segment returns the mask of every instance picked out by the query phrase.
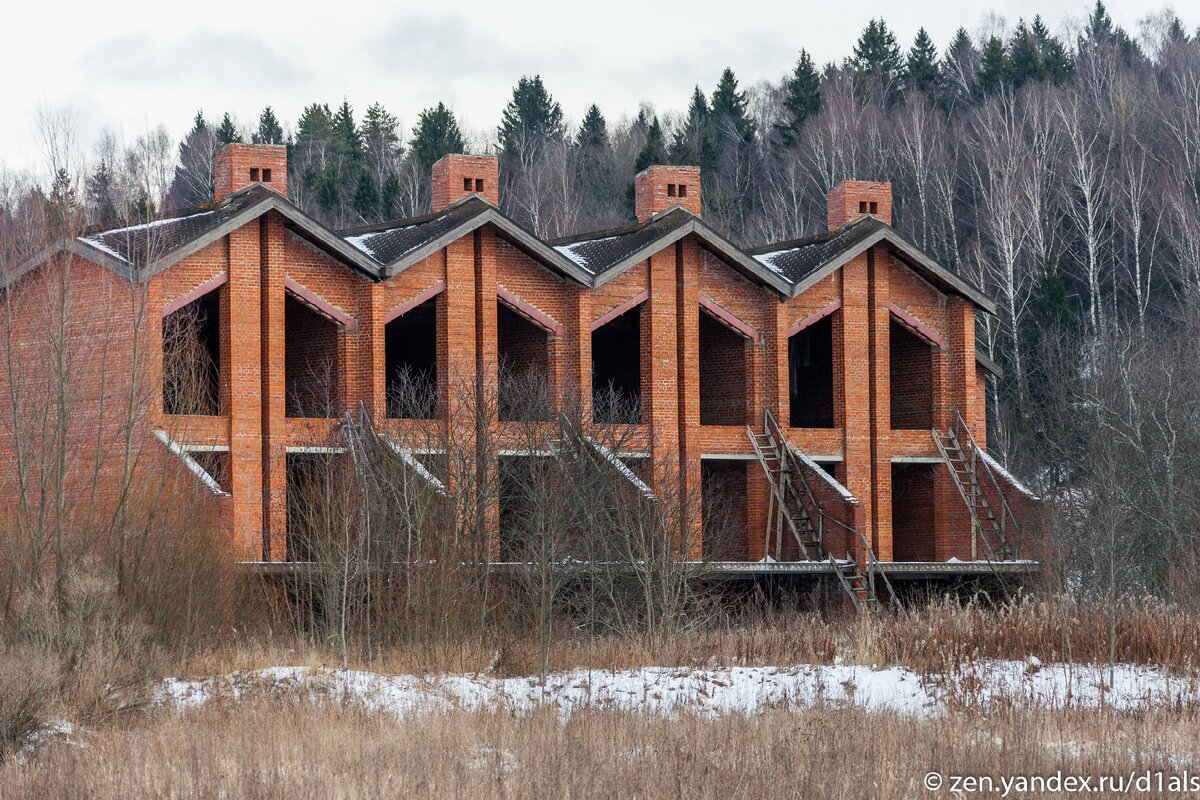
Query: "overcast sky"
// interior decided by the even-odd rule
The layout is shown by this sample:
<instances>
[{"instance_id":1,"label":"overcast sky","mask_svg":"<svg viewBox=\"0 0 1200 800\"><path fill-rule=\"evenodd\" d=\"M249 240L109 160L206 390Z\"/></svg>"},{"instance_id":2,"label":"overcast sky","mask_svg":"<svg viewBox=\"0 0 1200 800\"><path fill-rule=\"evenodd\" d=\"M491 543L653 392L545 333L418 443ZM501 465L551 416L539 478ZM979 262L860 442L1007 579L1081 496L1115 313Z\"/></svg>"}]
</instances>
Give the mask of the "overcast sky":
<instances>
[{"instance_id":1,"label":"overcast sky","mask_svg":"<svg viewBox=\"0 0 1200 800\"><path fill-rule=\"evenodd\" d=\"M106 126L128 141L161 122L175 138L186 131L197 108L214 120L228 109L243 123L253 122L264 105L271 104L288 130L306 104L318 100L335 105L345 96L358 113L378 99L410 128L419 110L441 100L451 106L472 133L485 133L494 126L518 76L539 72L570 120L578 120L589 103L596 102L611 120L635 112L641 100L666 110L683 108L695 84L710 92L725 65L732 66L743 86L780 78L794 63L799 49L806 47L818 63L844 58L869 18L882 15L906 49L920 25L928 28L940 51L960 25L975 33L988 13L999 13L1012 25L1037 13L1059 34L1083 20L1093 0L906 0L902 3L765 1L691 2L544 2L516 0L472 4L446 0L424 3L299 1L256 4L248 0L166 3L161 0L110 0L91 4L45 1L5 4L5 24L0 27L0 59L6 76L0 130L0 162L12 168L35 168L42 162L34 125L38 108L67 109L78 118L81 142L89 146ZM1111 0L1106 4L1115 21L1137 36L1139 21L1162 3ZM1190 30L1200 22L1185 2L1177 6Z\"/></svg>"}]
</instances>

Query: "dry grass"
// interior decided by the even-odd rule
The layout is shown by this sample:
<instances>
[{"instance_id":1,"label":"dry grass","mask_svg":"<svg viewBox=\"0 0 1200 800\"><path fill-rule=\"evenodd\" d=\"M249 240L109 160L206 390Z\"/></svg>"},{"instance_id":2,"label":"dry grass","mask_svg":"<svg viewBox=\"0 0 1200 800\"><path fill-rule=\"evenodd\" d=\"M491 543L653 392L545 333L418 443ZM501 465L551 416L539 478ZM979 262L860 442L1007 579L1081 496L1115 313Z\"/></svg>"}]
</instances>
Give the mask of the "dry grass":
<instances>
[{"instance_id":1,"label":"dry grass","mask_svg":"<svg viewBox=\"0 0 1200 800\"><path fill-rule=\"evenodd\" d=\"M1105 712L958 714L927 720L911 720L849 709L773 710L751 717L708 719L595 711L579 713L566 720L549 711L524 715L458 712L405 719L344 708L316 709L306 704L265 700L238 706L214 704L187 714L162 713L88 739L85 747L50 745L24 764L0 767L0 784L9 798L227 797L262 798L345 797L748 797L907 798L929 796L920 783L930 769L949 774L1106 774L1137 769L1180 770L1200 756L1194 715L1167 711L1126 717Z\"/></svg>"},{"instance_id":2,"label":"dry grass","mask_svg":"<svg viewBox=\"0 0 1200 800\"><path fill-rule=\"evenodd\" d=\"M1104 609L1077 606L1063 601L1026 598L991 610L947 600L914 609L902 616L820 618L818 614L795 612L758 613L679 633L666 642L652 645L639 636L587 635L564 624L559 628L568 632L552 641L548 660L551 672L577 668L624 669L645 666L768 666L801 663L830 663L839 656L846 663L904 666L922 672L952 671L964 662L985 659L1025 659L1033 655L1045 662L1106 663L1109 659L1109 617ZM498 633L487 641L465 637L456 641L420 642L390 648L370 659L351 659L350 665L390 673L470 672L489 671L505 677L538 673L539 649L533 636ZM1200 652L1200 615L1150 600L1123 605L1115 614L1115 661L1195 669ZM293 636L255 636L210 647L178 665L177 674L196 677L278 665L315 666L341 665L334 649L298 643Z\"/></svg>"}]
</instances>

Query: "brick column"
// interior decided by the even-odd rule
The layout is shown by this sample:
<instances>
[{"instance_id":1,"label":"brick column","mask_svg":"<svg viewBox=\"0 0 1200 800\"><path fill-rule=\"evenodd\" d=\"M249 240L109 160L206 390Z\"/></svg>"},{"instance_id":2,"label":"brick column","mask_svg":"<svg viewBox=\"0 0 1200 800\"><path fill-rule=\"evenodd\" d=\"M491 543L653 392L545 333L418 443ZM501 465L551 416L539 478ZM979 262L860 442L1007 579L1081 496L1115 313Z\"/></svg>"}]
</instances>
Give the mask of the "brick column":
<instances>
[{"instance_id":1,"label":"brick column","mask_svg":"<svg viewBox=\"0 0 1200 800\"><path fill-rule=\"evenodd\" d=\"M892 498L890 386L890 256L884 247L875 247L867 252L870 340L871 453L873 472L870 513L872 534L867 537L881 562L893 560L892 521Z\"/></svg>"},{"instance_id":2,"label":"brick column","mask_svg":"<svg viewBox=\"0 0 1200 800\"><path fill-rule=\"evenodd\" d=\"M239 559L254 560L268 558L264 533L263 493L262 402L260 330L261 322L261 295L259 225L249 224L232 231L226 239L229 280L227 290L228 324L230 333L229 356L229 385L230 453L233 537Z\"/></svg>"},{"instance_id":3,"label":"brick column","mask_svg":"<svg viewBox=\"0 0 1200 800\"><path fill-rule=\"evenodd\" d=\"M835 368L839 371L835 381L836 414L843 430L844 470L845 485L860 501L859 528L870 542L873 534L873 473L871 429L871 370L863 367L871 364L871 315L869 310L867 258L863 254L841 268L842 308L834 326Z\"/></svg>"},{"instance_id":4,"label":"brick column","mask_svg":"<svg viewBox=\"0 0 1200 800\"><path fill-rule=\"evenodd\" d=\"M677 392L679 371L676 312L677 306L676 274L677 270L675 250L670 248L654 255L649 259L648 278L649 297L643 305L641 316L642 382L642 403L643 421L650 426L651 476L653 486L666 497L677 497L680 486L679 397Z\"/></svg>"},{"instance_id":5,"label":"brick column","mask_svg":"<svg viewBox=\"0 0 1200 800\"><path fill-rule=\"evenodd\" d=\"M701 508L701 473L699 339L699 313L700 255L693 240L677 242L673 249L676 263L676 343L678 355L678 400L680 495L684 514L685 536L691 558L699 558L702 554L703 522Z\"/></svg>"},{"instance_id":6,"label":"brick column","mask_svg":"<svg viewBox=\"0 0 1200 800\"><path fill-rule=\"evenodd\" d=\"M438 375L438 392L441 399L439 412L446 415L450 447L461 450L460 454L474 452L477 440L474 391L476 372L475 279L474 237L463 237L449 244L443 251L446 290L437 297ZM466 459L460 460L450 453L449 491L454 495L461 491L463 482L474 483L477 476L455 474L455 470L466 467ZM459 505L467 513L476 513L467 510L465 504ZM477 534L482 537L484 532L480 529Z\"/></svg>"},{"instance_id":7,"label":"brick column","mask_svg":"<svg viewBox=\"0 0 1200 800\"><path fill-rule=\"evenodd\" d=\"M287 458L285 445L287 437L285 355L285 233L282 217L272 213L260 218L262 248L260 309L261 317L262 445L263 455L264 534L268 544L270 560L283 560L287 556Z\"/></svg>"},{"instance_id":8,"label":"brick column","mask_svg":"<svg viewBox=\"0 0 1200 800\"><path fill-rule=\"evenodd\" d=\"M978 424L972 413L976 408L975 341L974 306L956 295L948 298L946 311L948 351L938 354L934 360L937 366L936 391L934 398L934 425L943 432L950 427L956 410L961 414L968 425L977 436ZM940 560L956 557L964 559L971 559L971 517L946 466L938 465L934 472L935 540L935 557ZM985 553L979 552L975 556L982 557Z\"/></svg>"}]
</instances>

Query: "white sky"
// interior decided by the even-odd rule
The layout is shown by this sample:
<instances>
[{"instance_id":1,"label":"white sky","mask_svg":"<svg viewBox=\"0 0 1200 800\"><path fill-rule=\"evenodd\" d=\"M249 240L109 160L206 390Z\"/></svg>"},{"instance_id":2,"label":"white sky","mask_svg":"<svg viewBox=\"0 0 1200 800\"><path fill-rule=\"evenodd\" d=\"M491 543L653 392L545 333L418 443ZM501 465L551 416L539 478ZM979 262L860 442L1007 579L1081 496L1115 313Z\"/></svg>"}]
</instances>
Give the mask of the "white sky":
<instances>
[{"instance_id":1,"label":"white sky","mask_svg":"<svg viewBox=\"0 0 1200 800\"><path fill-rule=\"evenodd\" d=\"M127 141L162 122L175 138L186 132L197 108L214 121L227 109L242 123L254 122L263 106L271 103L287 130L305 105L316 100L336 105L345 95L359 116L372 101L381 101L409 130L419 110L442 100L452 107L471 134L489 134L520 75L540 73L570 120L577 121L589 103L597 102L610 121L635 112L642 100L664 110L684 108L695 84L710 93L724 65L732 66L743 86L779 78L792 67L800 48L807 48L819 64L848 55L855 40L871 16L883 16L906 50L921 24L929 30L940 51L960 25L975 33L988 13L999 13L1011 25L1038 12L1058 34L1083 20L1093 0L918 0L844 3L758 0L667 2L612 0L582 3L515 0L469 3L453 0L419 4L356 0L254 3L249 0L213 0L188 4L158 0L109 0L99 3L7 1L0 33L0 64L6 77L0 121L0 164L38 170L43 163L35 122L38 109L66 110L78 119L80 142L89 148L105 126ZM1108 0L1113 20L1137 36L1139 20L1163 6L1155 0ZM1177 7L1190 30L1200 23L1190 1Z\"/></svg>"}]
</instances>

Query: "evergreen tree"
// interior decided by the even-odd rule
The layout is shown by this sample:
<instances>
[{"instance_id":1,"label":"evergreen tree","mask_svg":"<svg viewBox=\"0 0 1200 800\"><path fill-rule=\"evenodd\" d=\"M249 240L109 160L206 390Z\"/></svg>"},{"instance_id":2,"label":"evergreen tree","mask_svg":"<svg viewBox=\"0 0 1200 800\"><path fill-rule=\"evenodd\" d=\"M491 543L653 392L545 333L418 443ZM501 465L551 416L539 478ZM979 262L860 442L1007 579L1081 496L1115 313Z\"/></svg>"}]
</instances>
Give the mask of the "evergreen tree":
<instances>
[{"instance_id":1,"label":"evergreen tree","mask_svg":"<svg viewBox=\"0 0 1200 800\"><path fill-rule=\"evenodd\" d=\"M743 144L751 143L755 133L755 124L748 114L748 99L746 93L738 90L738 82L731 68L726 67L712 96L711 109L711 116L714 124L721 126L727 122L732 122L733 129Z\"/></svg>"},{"instance_id":2,"label":"evergreen tree","mask_svg":"<svg viewBox=\"0 0 1200 800\"><path fill-rule=\"evenodd\" d=\"M421 169L423 174L427 174L431 166L445 155L465 152L465 143L453 113L440 101L437 106L425 109L421 112L413 129L409 145L410 156Z\"/></svg>"},{"instance_id":3,"label":"evergreen tree","mask_svg":"<svg viewBox=\"0 0 1200 800\"><path fill-rule=\"evenodd\" d=\"M712 114L702 90L696 86L690 103L686 120L674 133L672 143L668 151L668 158L673 164L699 165L703 173L714 167L715 159L712 130Z\"/></svg>"},{"instance_id":4,"label":"evergreen tree","mask_svg":"<svg viewBox=\"0 0 1200 800\"><path fill-rule=\"evenodd\" d=\"M938 102L942 109L948 113L952 112L959 103L971 100L977 72L979 68L980 55L966 30L959 28L946 51L941 64L939 85Z\"/></svg>"},{"instance_id":5,"label":"evergreen tree","mask_svg":"<svg viewBox=\"0 0 1200 800\"><path fill-rule=\"evenodd\" d=\"M380 194L380 211L383 219L393 219L399 215L400 211L401 187L398 175L394 171L387 176Z\"/></svg>"},{"instance_id":6,"label":"evergreen tree","mask_svg":"<svg viewBox=\"0 0 1200 800\"><path fill-rule=\"evenodd\" d=\"M311 191L317 191L326 165L332 155L333 115L328 105L315 103L305 107L299 119L295 143L289 153L289 170L294 170L302 179L298 182Z\"/></svg>"},{"instance_id":7,"label":"evergreen tree","mask_svg":"<svg viewBox=\"0 0 1200 800\"><path fill-rule=\"evenodd\" d=\"M889 106L898 99L903 66L900 48L893 34L882 19L871 19L853 49L853 55L849 63L857 75L860 97L866 98L880 92L879 99Z\"/></svg>"},{"instance_id":8,"label":"evergreen tree","mask_svg":"<svg viewBox=\"0 0 1200 800\"><path fill-rule=\"evenodd\" d=\"M388 112L378 101L366 110L361 128L361 133L365 155L366 168L370 171L376 185L382 188L390 174L394 174L401 152L398 119Z\"/></svg>"},{"instance_id":9,"label":"evergreen tree","mask_svg":"<svg viewBox=\"0 0 1200 800\"><path fill-rule=\"evenodd\" d=\"M260 115L257 129L251 136L253 144L264 144L277 145L283 143L283 130L270 105L267 105Z\"/></svg>"},{"instance_id":10,"label":"evergreen tree","mask_svg":"<svg viewBox=\"0 0 1200 800\"><path fill-rule=\"evenodd\" d=\"M362 168L358 173L357 183L353 198L353 205L355 210L365 221L372 221L377 213L380 198L376 182L370 172Z\"/></svg>"},{"instance_id":11,"label":"evergreen tree","mask_svg":"<svg viewBox=\"0 0 1200 800\"><path fill-rule=\"evenodd\" d=\"M635 161L635 172L640 172L653 165L666 163L667 159L663 130L656 115L648 127L645 142Z\"/></svg>"},{"instance_id":12,"label":"evergreen tree","mask_svg":"<svg viewBox=\"0 0 1200 800\"><path fill-rule=\"evenodd\" d=\"M1166 41L1170 44L1187 44L1190 40L1186 30L1182 22L1178 16L1173 14L1166 35Z\"/></svg>"},{"instance_id":13,"label":"evergreen tree","mask_svg":"<svg viewBox=\"0 0 1200 800\"><path fill-rule=\"evenodd\" d=\"M791 75L786 82L783 103L786 114L784 121L775 125L775 130L779 143L785 147L790 147L796 143L805 123L819 112L821 107L820 77L817 72L811 57L806 50L801 50L800 55Z\"/></svg>"},{"instance_id":14,"label":"evergreen tree","mask_svg":"<svg viewBox=\"0 0 1200 800\"><path fill-rule=\"evenodd\" d=\"M352 110L346 99L332 118L332 140L337 154L356 164L362 160L363 152L363 145L361 137L355 123Z\"/></svg>"},{"instance_id":15,"label":"evergreen tree","mask_svg":"<svg viewBox=\"0 0 1200 800\"><path fill-rule=\"evenodd\" d=\"M513 90L512 97L503 112L498 132L500 141L506 153L514 154L525 144L536 144L550 140L561 140L565 133L562 108L547 91L539 75L531 77L522 76Z\"/></svg>"},{"instance_id":16,"label":"evergreen tree","mask_svg":"<svg viewBox=\"0 0 1200 800\"><path fill-rule=\"evenodd\" d=\"M1027 82L1043 80L1044 75L1037 40L1030 28L1025 24L1024 20L1020 20L1009 43L1007 81L1014 89L1018 89Z\"/></svg>"},{"instance_id":17,"label":"evergreen tree","mask_svg":"<svg viewBox=\"0 0 1200 800\"><path fill-rule=\"evenodd\" d=\"M87 204L90 209L92 222L96 224L110 227L119 224L119 215L112 197L114 180L112 172L106 160L102 158L93 174L89 178L87 184Z\"/></svg>"},{"instance_id":18,"label":"evergreen tree","mask_svg":"<svg viewBox=\"0 0 1200 800\"><path fill-rule=\"evenodd\" d=\"M332 134L333 126L333 115L328 105L314 103L304 109L299 120L296 144L298 148L308 142L320 142L327 143Z\"/></svg>"},{"instance_id":19,"label":"evergreen tree","mask_svg":"<svg viewBox=\"0 0 1200 800\"><path fill-rule=\"evenodd\" d=\"M605 150L608 145L608 135L606 121L597 105L593 104L586 111L576 138L576 145L582 151Z\"/></svg>"},{"instance_id":20,"label":"evergreen tree","mask_svg":"<svg viewBox=\"0 0 1200 800\"><path fill-rule=\"evenodd\" d=\"M46 203L47 223L52 240L70 236L79 211L78 200L73 183L66 168L59 168L55 174Z\"/></svg>"},{"instance_id":21,"label":"evergreen tree","mask_svg":"<svg viewBox=\"0 0 1200 800\"><path fill-rule=\"evenodd\" d=\"M939 75L936 48L926 29L921 27L907 56L905 67L905 78L904 82L907 89L924 93L932 92L937 86Z\"/></svg>"},{"instance_id":22,"label":"evergreen tree","mask_svg":"<svg viewBox=\"0 0 1200 800\"><path fill-rule=\"evenodd\" d=\"M241 134L238 130L229 113L225 112L222 121L216 132L217 140L221 148L230 143L242 143L243 139Z\"/></svg>"},{"instance_id":23,"label":"evergreen tree","mask_svg":"<svg viewBox=\"0 0 1200 800\"><path fill-rule=\"evenodd\" d=\"M1060 86L1074 74L1074 65L1062 41L1051 34L1042 21L1041 16L1036 15L1032 24L1031 31L1038 49L1040 60L1040 71L1043 79L1048 80Z\"/></svg>"},{"instance_id":24,"label":"evergreen tree","mask_svg":"<svg viewBox=\"0 0 1200 800\"><path fill-rule=\"evenodd\" d=\"M327 213L332 213L339 208L341 201L341 194L338 177L338 172L333 161L328 161L317 175L316 186L316 201L320 208Z\"/></svg>"},{"instance_id":25,"label":"evergreen tree","mask_svg":"<svg viewBox=\"0 0 1200 800\"><path fill-rule=\"evenodd\" d=\"M1079 43L1079 50L1094 49L1105 46L1116 47L1128 64L1142 54L1136 42L1120 27L1114 24L1101 0L1097 0L1095 7L1089 17Z\"/></svg>"},{"instance_id":26,"label":"evergreen tree","mask_svg":"<svg viewBox=\"0 0 1200 800\"><path fill-rule=\"evenodd\" d=\"M974 91L977 99L984 99L998 93L1007 82L1007 78L1009 71L1009 63L1004 44L999 37L991 36L985 46L982 54L980 67L976 76Z\"/></svg>"},{"instance_id":27,"label":"evergreen tree","mask_svg":"<svg viewBox=\"0 0 1200 800\"><path fill-rule=\"evenodd\" d=\"M171 209L181 210L211 203L214 193L213 164L216 153L222 145L218 141L217 132L210 128L201 112L197 112L193 122L193 127L180 143L178 161L167 196L166 206Z\"/></svg>"}]
</instances>

